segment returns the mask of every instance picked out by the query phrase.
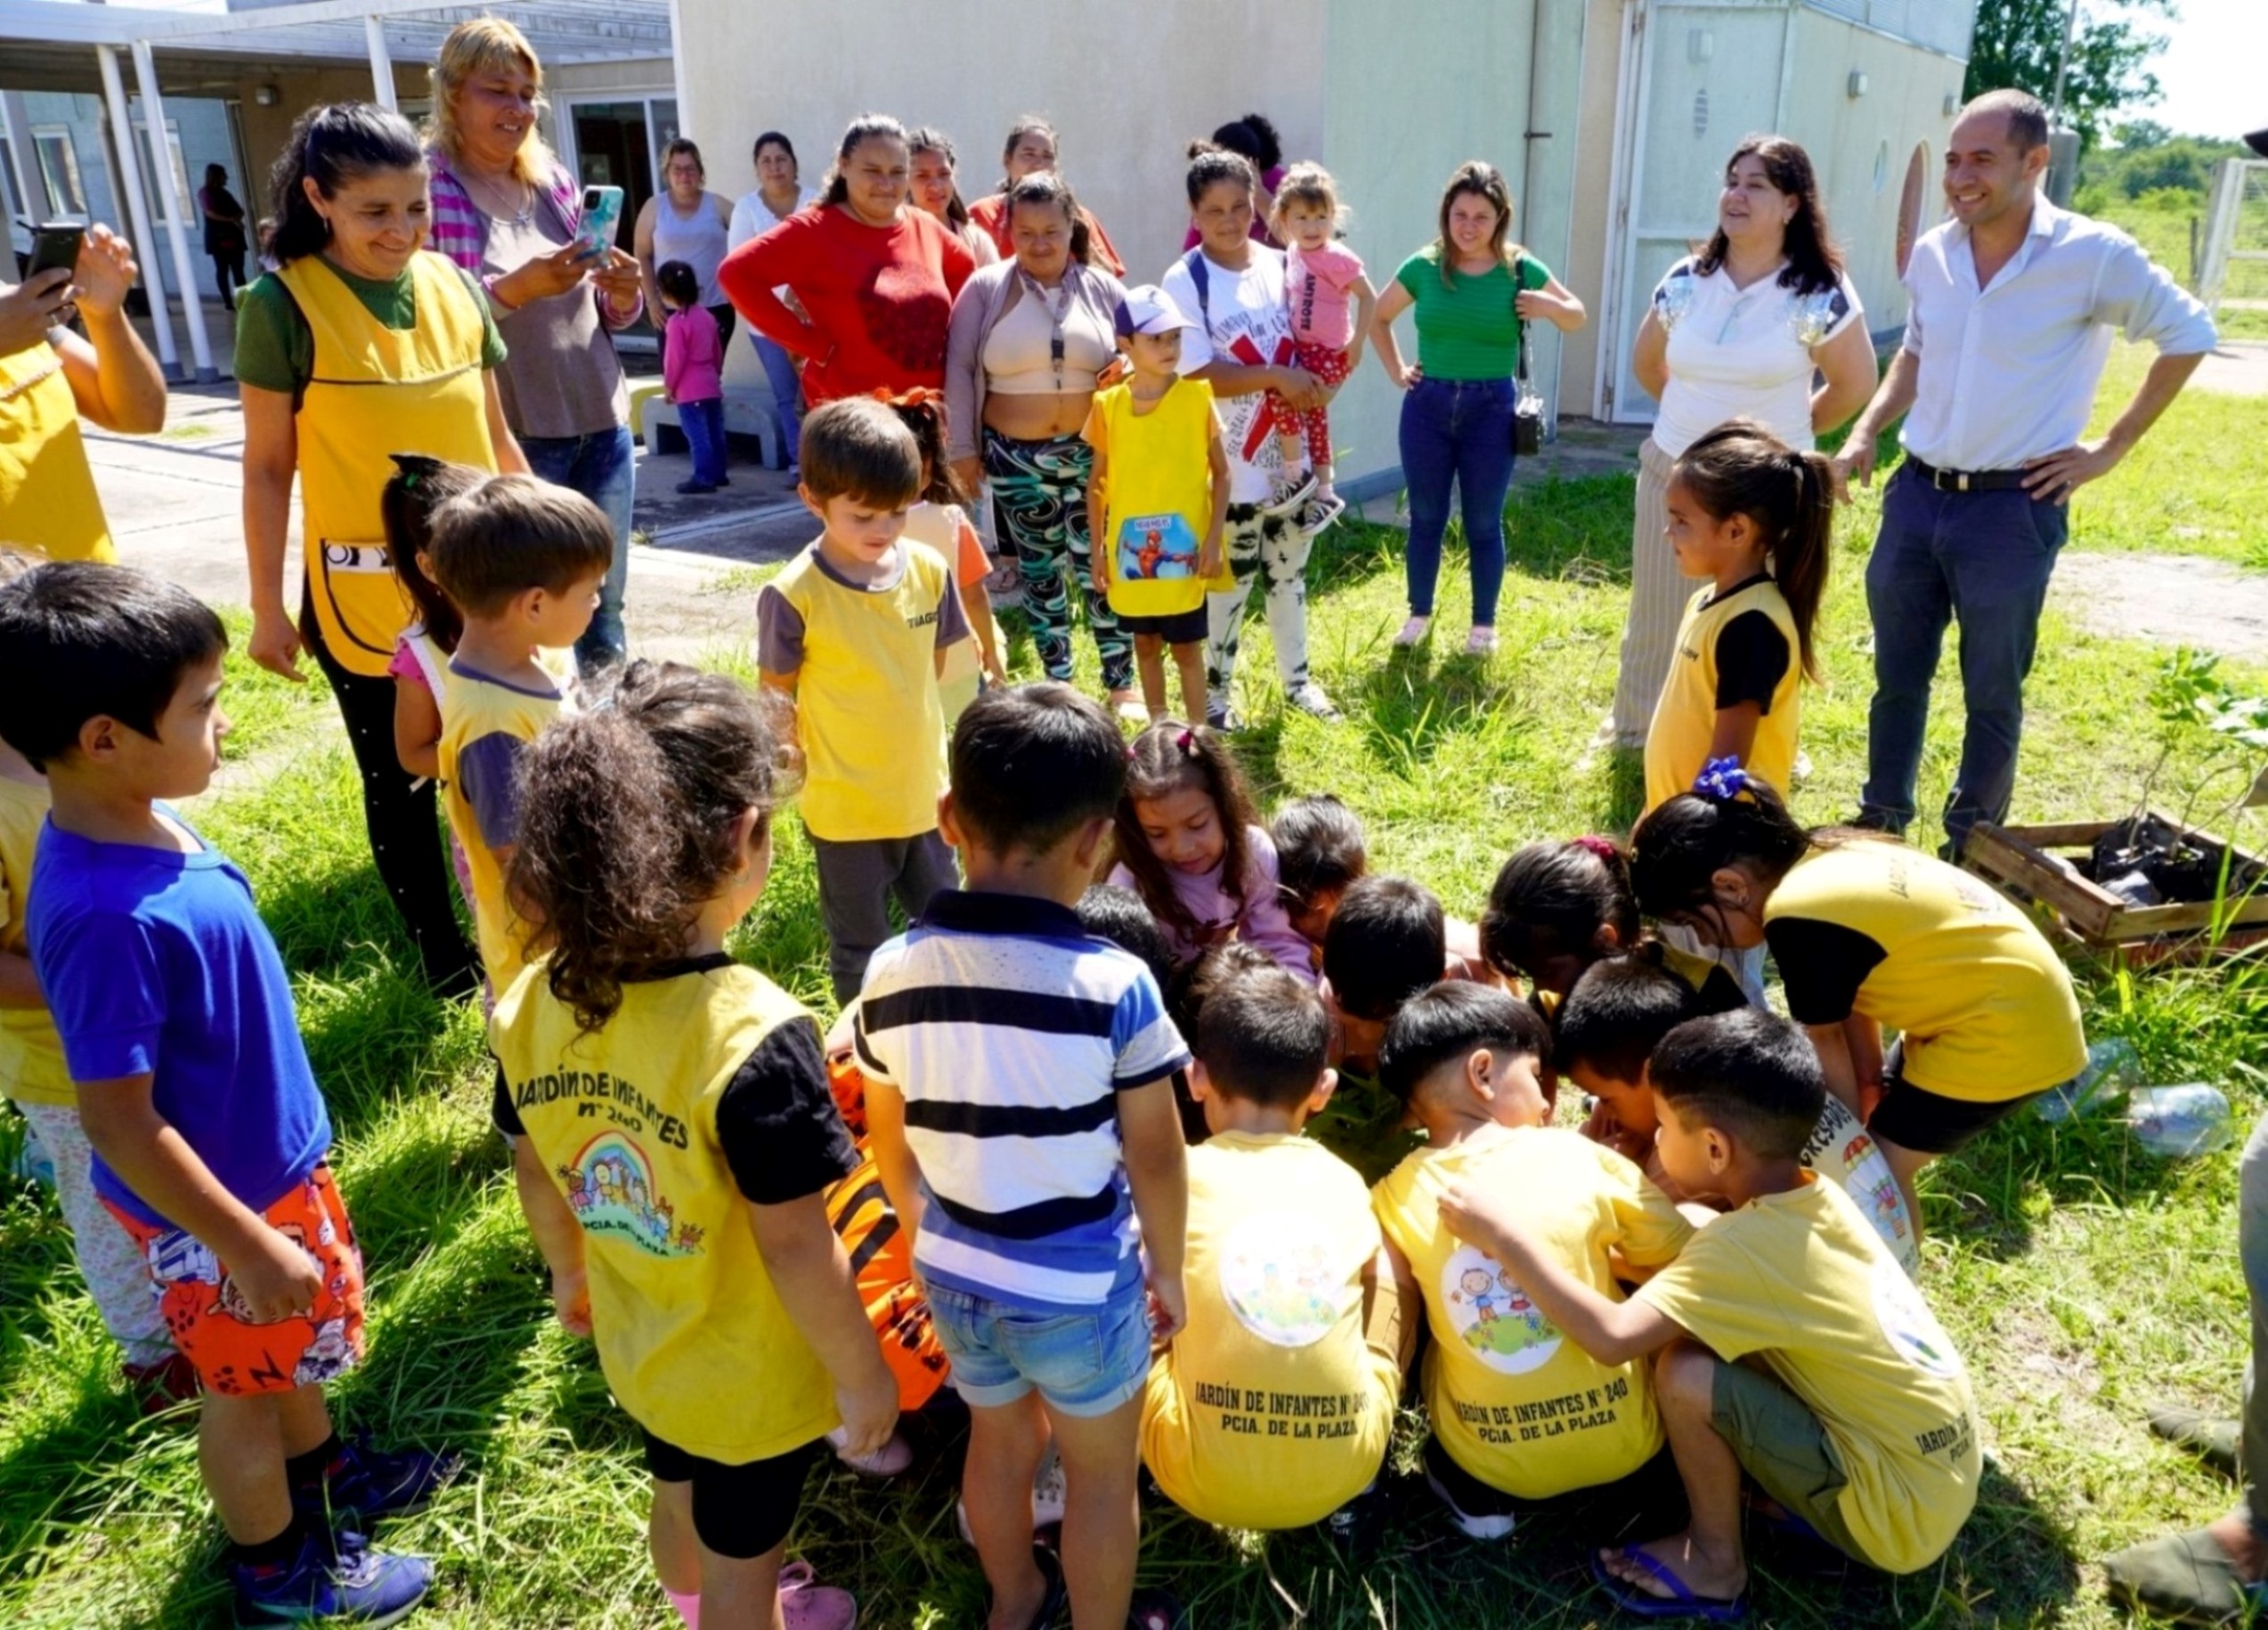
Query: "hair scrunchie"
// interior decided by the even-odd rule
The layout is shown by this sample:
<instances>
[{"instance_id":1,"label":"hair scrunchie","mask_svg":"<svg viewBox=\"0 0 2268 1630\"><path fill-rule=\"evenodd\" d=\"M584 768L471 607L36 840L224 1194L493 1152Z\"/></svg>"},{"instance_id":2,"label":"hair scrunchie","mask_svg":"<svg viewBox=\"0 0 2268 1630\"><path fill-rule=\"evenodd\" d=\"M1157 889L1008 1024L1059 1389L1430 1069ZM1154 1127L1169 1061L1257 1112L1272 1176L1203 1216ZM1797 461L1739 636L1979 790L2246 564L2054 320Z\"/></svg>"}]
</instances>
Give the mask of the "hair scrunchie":
<instances>
[{"instance_id":1,"label":"hair scrunchie","mask_svg":"<svg viewBox=\"0 0 2268 1630\"><path fill-rule=\"evenodd\" d=\"M1694 792L1720 802L1732 801L1751 791L1754 784L1737 758L1727 756L1707 760L1693 783Z\"/></svg>"},{"instance_id":2,"label":"hair scrunchie","mask_svg":"<svg viewBox=\"0 0 2268 1630\"><path fill-rule=\"evenodd\" d=\"M1594 833L1570 839L1573 846L1587 851L1611 866L1621 863L1622 858L1620 847L1610 839Z\"/></svg>"}]
</instances>

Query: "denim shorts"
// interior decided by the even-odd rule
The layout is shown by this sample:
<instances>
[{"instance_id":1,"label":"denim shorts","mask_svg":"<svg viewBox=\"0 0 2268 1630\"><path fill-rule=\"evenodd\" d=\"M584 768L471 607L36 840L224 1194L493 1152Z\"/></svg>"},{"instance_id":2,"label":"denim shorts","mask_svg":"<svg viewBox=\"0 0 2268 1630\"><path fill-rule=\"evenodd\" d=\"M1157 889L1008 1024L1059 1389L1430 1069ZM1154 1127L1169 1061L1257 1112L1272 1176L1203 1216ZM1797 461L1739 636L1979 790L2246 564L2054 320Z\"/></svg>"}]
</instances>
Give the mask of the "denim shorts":
<instances>
[{"instance_id":1,"label":"denim shorts","mask_svg":"<svg viewBox=\"0 0 2268 1630\"><path fill-rule=\"evenodd\" d=\"M1092 1310L1059 1313L1036 1313L940 1285L926 1287L936 1338L951 1360L953 1385L971 1407L996 1407L1013 1403L1036 1388L1048 1407L1069 1416L1105 1415L1143 1391L1151 1358L1146 1292L1139 1281L1121 1295Z\"/></svg>"}]
</instances>

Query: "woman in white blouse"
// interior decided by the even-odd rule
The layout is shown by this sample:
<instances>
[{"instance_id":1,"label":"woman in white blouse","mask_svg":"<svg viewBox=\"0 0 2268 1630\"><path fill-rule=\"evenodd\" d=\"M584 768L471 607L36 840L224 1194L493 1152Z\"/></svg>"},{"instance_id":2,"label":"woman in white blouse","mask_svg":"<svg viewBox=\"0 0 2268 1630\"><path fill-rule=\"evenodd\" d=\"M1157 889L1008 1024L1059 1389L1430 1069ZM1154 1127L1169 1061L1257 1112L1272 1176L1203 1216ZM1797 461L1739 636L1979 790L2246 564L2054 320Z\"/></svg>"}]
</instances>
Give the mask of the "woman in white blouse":
<instances>
[{"instance_id":1,"label":"woman in white blouse","mask_svg":"<svg viewBox=\"0 0 2268 1630\"><path fill-rule=\"evenodd\" d=\"M1652 433L1641 450L1633 544L1633 599L1622 641L1614 711L1603 730L1618 747L1643 748L1689 591L1664 536L1667 480L1674 459L1703 434L1733 418L1755 419L1794 449L1809 450L1817 436L1842 426L1867 402L1878 380L1875 358L1861 306L1829 231L1810 160L1800 144L1775 135L1744 141L1727 165L1717 231L1703 250L1673 264L1657 288L1634 345L1632 372L1661 405Z\"/></svg>"},{"instance_id":2,"label":"woman in white blouse","mask_svg":"<svg viewBox=\"0 0 2268 1630\"><path fill-rule=\"evenodd\" d=\"M800 183L799 164L789 137L777 130L768 130L757 136L752 160L759 185L738 199L733 208L728 233L728 252L819 200L819 191ZM791 472L800 472L801 378L796 359L751 325L750 335L780 414L783 445ZM785 287L775 291L784 300L793 300Z\"/></svg>"}]
</instances>

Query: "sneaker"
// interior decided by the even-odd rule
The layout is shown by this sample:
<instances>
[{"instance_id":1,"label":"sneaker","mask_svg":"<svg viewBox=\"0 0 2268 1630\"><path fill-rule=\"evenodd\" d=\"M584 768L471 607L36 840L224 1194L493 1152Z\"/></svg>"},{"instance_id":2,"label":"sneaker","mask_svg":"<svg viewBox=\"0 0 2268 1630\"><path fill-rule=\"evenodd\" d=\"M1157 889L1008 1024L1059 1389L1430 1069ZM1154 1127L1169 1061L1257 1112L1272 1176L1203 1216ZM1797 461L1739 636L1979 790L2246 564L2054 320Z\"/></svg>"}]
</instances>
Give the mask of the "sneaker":
<instances>
[{"instance_id":1,"label":"sneaker","mask_svg":"<svg viewBox=\"0 0 2268 1630\"><path fill-rule=\"evenodd\" d=\"M1226 734L1242 729L1245 722L1226 700L1215 697L1207 697L1207 719L1208 726L1216 732Z\"/></svg>"},{"instance_id":2,"label":"sneaker","mask_svg":"<svg viewBox=\"0 0 2268 1630\"><path fill-rule=\"evenodd\" d=\"M903 1434L894 1432L881 1448L866 1456L852 1456L843 1452L842 1443L845 1429L839 1427L826 1435L828 1441L844 1464L862 1476L880 1480L893 1478L906 1471L914 1461L913 1448Z\"/></svg>"},{"instance_id":3,"label":"sneaker","mask_svg":"<svg viewBox=\"0 0 2268 1630\"><path fill-rule=\"evenodd\" d=\"M1313 496L1316 487L1316 478L1311 469L1285 474L1277 481L1268 499L1259 505L1260 514L1271 516L1289 515Z\"/></svg>"},{"instance_id":4,"label":"sneaker","mask_svg":"<svg viewBox=\"0 0 2268 1630\"><path fill-rule=\"evenodd\" d=\"M1429 1466L1425 1472L1427 1485L1447 1510L1455 1526L1467 1537L1477 1541L1497 1541L1508 1537L1515 1531L1516 1521L1511 1513L1474 1513L1464 1511Z\"/></svg>"},{"instance_id":5,"label":"sneaker","mask_svg":"<svg viewBox=\"0 0 2268 1630\"><path fill-rule=\"evenodd\" d=\"M1322 1526L1329 1539L1346 1555L1358 1561L1375 1554L1381 1538L1386 1514L1385 1502L1375 1481L1327 1517Z\"/></svg>"},{"instance_id":6,"label":"sneaker","mask_svg":"<svg viewBox=\"0 0 2268 1630\"><path fill-rule=\"evenodd\" d=\"M1493 654L1498 650L1498 636L1493 627L1475 625L1470 631L1464 649L1467 655L1485 656Z\"/></svg>"},{"instance_id":7,"label":"sneaker","mask_svg":"<svg viewBox=\"0 0 2268 1630\"><path fill-rule=\"evenodd\" d=\"M1106 700L1119 720L1143 726L1150 721L1150 713L1138 691L1131 688L1111 691Z\"/></svg>"},{"instance_id":8,"label":"sneaker","mask_svg":"<svg viewBox=\"0 0 2268 1630\"><path fill-rule=\"evenodd\" d=\"M809 1563L799 1561L784 1565L778 1577L777 1590L781 1618L787 1630L856 1630L859 1617L856 1600L848 1590L817 1585Z\"/></svg>"},{"instance_id":9,"label":"sneaker","mask_svg":"<svg viewBox=\"0 0 2268 1630\"><path fill-rule=\"evenodd\" d=\"M996 610L1020 608L1023 603L1023 592L1020 564L1014 558L996 558L996 562L985 579L985 587L988 600Z\"/></svg>"},{"instance_id":10,"label":"sneaker","mask_svg":"<svg viewBox=\"0 0 2268 1630\"><path fill-rule=\"evenodd\" d=\"M1344 717L1336 705L1318 685L1311 680L1303 683L1287 693L1286 700L1290 706L1325 722L1337 722Z\"/></svg>"},{"instance_id":11,"label":"sneaker","mask_svg":"<svg viewBox=\"0 0 2268 1630\"><path fill-rule=\"evenodd\" d=\"M719 488L729 488L733 483L728 474L720 474L714 484Z\"/></svg>"},{"instance_id":12,"label":"sneaker","mask_svg":"<svg viewBox=\"0 0 2268 1630\"><path fill-rule=\"evenodd\" d=\"M359 1436L343 1445L321 1479L292 1488L295 1507L309 1516L322 1519L346 1517L362 1525L420 1509L455 1476L463 1463L454 1452L432 1453L413 1449L391 1454L370 1447L366 1437Z\"/></svg>"},{"instance_id":13,"label":"sneaker","mask_svg":"<svg viewBox=\"0 0 2268 1630\"><path fill-rule=\"evenodd\" d=\"M130 1395L135 1398L144 1418L159 1415L176 1406L196 1400L201 1387L193 1365L183 1354L173 1350L161 1358L146 1364L125 1363L120 1367Z\"/></svg>"},{"instance_id":14,"label":"sneaker","mask_svg":"<svg viewBox=\"0 0 2268 1630\"><path fill-rule=\"evenodd\" d=\"M719 489L713 484L688 478L676 484L674 491L680 495L703 495L714 493Z\"/></svg>"},{"instance_id":15,"label":"sneaker","mask_svg":"<svg viewBox=\"0 0 2268 1630\"><path fill-rule=\"evenodd\" d=\"M1430 616L1411 615L1391 641L1394 646L1399 648L1409 648L1416 646L1424 640L1429 629Z\"/></svg>"},{"instance_id":16,"label":"sneaker","mask_svg":"<svg viewBox=\"0 0 2268 1630\"><path fill-rule=\"evenodd\" d=\"M393 1625L410 1615L432 1588L433 1567L429 1558L372 1551L359 1533L315 1530L306 1536L297 1554L289 1562L262 1568L232 1562L229 1568L234 1596L234 1622L240 1630L259 1630L336 1619L374 1628Z\"/></svg>"},{"instance_id":17,"label":"sneaker","mask_svg":"<svg viewBox=\"0 0 2268 1630\"><path fill-rule=\"evenodd\" d=\"M1060 1456L1051 1441L1035 1474L1032 1500L1034 1532L1061 1524L1067 1512L1067 1487ZM964 1500L956 1499L956 1528L964 1543L974 1544Z\"/></svg>"},{"instance_id":18,"label":"sneaker","mask_svg":"<svg viewBox=\"0 0 2268 1630\"><path fill-rule=\"evenodd\" d=\"M1333 496L1327 496L1319 492L1305 502L1294 518L1293 524L1300 531L1312 534L1321 531L1345 512L1346 507L1344 501Z\"/></svg>"}]
</instances>

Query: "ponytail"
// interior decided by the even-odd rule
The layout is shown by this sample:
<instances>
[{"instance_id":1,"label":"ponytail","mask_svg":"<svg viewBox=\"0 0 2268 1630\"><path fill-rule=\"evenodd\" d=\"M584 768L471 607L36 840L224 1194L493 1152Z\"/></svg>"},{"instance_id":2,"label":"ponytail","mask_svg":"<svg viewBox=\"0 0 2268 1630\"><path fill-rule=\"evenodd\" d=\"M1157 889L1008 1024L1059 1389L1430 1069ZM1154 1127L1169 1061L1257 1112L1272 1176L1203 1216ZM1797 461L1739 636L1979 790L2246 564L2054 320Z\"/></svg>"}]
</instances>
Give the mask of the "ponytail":
<instances>
[{"instance_id":1,"label":"ponytail","mask_svg":"<svg viewBox=\"0 0 2268 1630\"><path fill-rule=\"evenodd\" d=\"M341 184L377 173L425 168L427 160L413 127L397 113L364 102L352 101L313 107L298 118L270 174L270 210L274 222L268 251L284 265L320 251L329 239L330 228L308 196L304 182L312 180L324 199L334 198Z\"/></svg>"},{"instance_id":2,"label":"ponytail","mask_svg":"<svg viewBox=\"0 0 2268 1630\"><path fill-rule=\"evenodd\" d=\"M1790 610L1798 634L1799 659L1807 678L1819 683L1814 632L1829 572L1834 505L1831 468L1824 455L1792 450L1754 421L1738 418L1718 426L1694 442L1676 461L1672 477L1711 519L1720 523L1736 515L1747 516L1758 529L1772 576Z\"/></svg>"},{"instance_id":3,"label":"ponytail","mask_svg":"<svg viewBox=\"0 0 2268 1630\"><path fill-rule=\"evenodd\" d=\"M924 386L900 393L878 388L874 393L905 426L915 442L928 477L918 500L939 505L969 505L972 499L963 486L947 457L945 404L940 393Z\"/></svg>"},{"instance_id":4,"label":"ponytail","mask_svg":"<svg viewBox=\"0 0 2268 1630\"><path fill-rule=\"evenodd\" d=\"M563 716L548 726L526 754L520 827L508 879L511 897L536 929L534 950L549 950L548 986L552 997L572 1009L585 1034L603 1027L621 1008L623 985L682 956L697 915L744 864L734 831L744 810L759 810L758 835L765 833L777 796L778 743L758 697L729 677L639 660L621 671L613 689L587 711Z\"/></svg>"}]
</instances>

